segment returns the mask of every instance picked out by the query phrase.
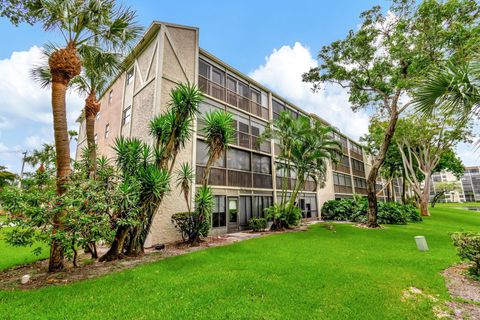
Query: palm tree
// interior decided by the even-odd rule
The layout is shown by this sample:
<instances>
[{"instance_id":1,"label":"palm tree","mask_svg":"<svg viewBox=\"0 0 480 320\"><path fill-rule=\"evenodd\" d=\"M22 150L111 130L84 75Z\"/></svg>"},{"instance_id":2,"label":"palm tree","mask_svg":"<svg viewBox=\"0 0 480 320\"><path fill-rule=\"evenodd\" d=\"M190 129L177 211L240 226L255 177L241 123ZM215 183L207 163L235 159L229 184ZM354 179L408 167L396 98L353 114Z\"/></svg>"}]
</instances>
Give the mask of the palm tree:
<instances>
[{"instance_id":1,"label":"palm tree","mask_svg":"<svg viewBox=\"0 0 480 320\"><path fill-rule=\"evenodd\" d=\"M37 17L46 31L56 30L60 32L65 40L63 48L55 50L49 57L48 62L52 83L51 89L52 95L52 108L54 128L55 147L57 156L57 193L61 196L65 191L65 186L70 174L70 154L66 110L66 91L71 80L80 74L82 65L79 54L85 47L94 43L105 48L119 48L129 43L137 37L141 29L134 23L135 13L128 8L121 8L116 5L114 0L41 0L35 2L35 6L32 10L32 14ZM60 241L54 240L51 244L50 252L49 271L58 271L63 269L64 253ZM62 230L65 212L59 211L54 218L55 229Z\"/></svg>"},{"instance_id":2,"label":"palm tree","mask_svg":"<svg viewBox=\"0 0 480 320\"><path fill-rule=\"evenodd\" d=\"M42 145L42 149L36 149L29 155L25 156L24 161L34 167L38 166L37 170L45 170L49 171L55 169L56 155L55 149L53 145L47 144L46 143Z\"/></svg>"},{"instance_id":3,"label":"palm tree","mask_svg":"<svg viewBox=\"0 0 480 320\"><path fill-rule=\"evenodd\" d=\"M336 161L341 152L341 147L340 143L332 138L333 128L324 125L316 121L309 131L298 137L292 146L291 153L292 167L296 174L296 182L292 189L292 194L288 205L287 210L291 211L296 201L299 191L303 189L308 178L310 178L315 182L316 188L323 187L326 177L326 170L329 161Z\"/></svg>"},{"instance_id":4,"label":"palm tree","mask_svg":"<svg viewBox=\"0 0 480 320\"><path fill-rule=\"evenodd\" d=\"M207 143L209 157L206 166L203 177L203 181L202 185L206 187L208 183L211 167L215 161L217 161L225 152L233 141L234 133L233 122L233 118L231 114L224 111L218 110L206 114L204 118L205 126L203 129L206 139L206 145Z\"/></svg>"},{"instance_id":5,"label":"palm tree","mask_svg":"<svg viewBox=\"0 0 480 320\"><path fill-rule=\"evenodd\" d=\"M0 165L0 192L2 191L4 187L13 183L18 177L17 175L11 172L7 171L5 166Z\"/></svg>"},{"instance_id":6,"label":"palm tree","mask_svg":"<svg viewBox=\"0 0 480 320\"><path fill-rule=\"evenodd\" d=\"M187 206L188 212L190 213L191 211L189 197L191 186L193 182L194 176L193 170L189 164L187 163L182 163L181 167L177 170L176 175L177 173L177 187L181 189L185 199Z\"/></svg>"},{"instance_id":7,"label":"palm tree","mask_svg":"<svg viewBox=\"0 0 480 320\"><path fill-rule=\"evenodd\" d=\"M279 159L281 159L284 164L280 167L286 171L282 179L282 185L281 206L283 207L285 204L287 196L288 182L290 177L292 165L292 149L298 138L307 134L310 128L310 120L307 118L302 116L297 119L292 116L290 112L285 111L280 114L278 119L272 121L260 138L261 143L267 139L272 139L280 145L280 150Z\"/></svg>"},{"instance_id":8,"label":"palm tree","mask_svg":"<svg viewBox=\"0 0 480 320\"><path fill-rule=\"evenodd\" d=\"M418 88L414 93L414 103L418 111L427 114L431 114L437 109L448 114L455 115L462 120L466 120L474 116L479 117L480 99L480 59L477 58L468 63L463 64L455 63L449 63L443 68L435 70L428 75L426 79L419 84Z\"/></svg>"},{"instance_id":9,"label":"palm tree","mask_svg":"<svg viewBox=\"0 0 480 320\"><path fill-rule=\"evenodd\" d=\"M120 55L117 53L104 51L95 46L85 46L81 52L81 56L83 63L83 72L72 80L73 87L83 96L87 97L85 101L84 112L86 123L87 148L89 155L89 173L90 177L94 178L96 173L96 148L94 135L95 129L95 120L97 115L100 110L101 106L99 99L99 95L103 93L112 77L120 70Z\"/></svg>"}]
</instances>

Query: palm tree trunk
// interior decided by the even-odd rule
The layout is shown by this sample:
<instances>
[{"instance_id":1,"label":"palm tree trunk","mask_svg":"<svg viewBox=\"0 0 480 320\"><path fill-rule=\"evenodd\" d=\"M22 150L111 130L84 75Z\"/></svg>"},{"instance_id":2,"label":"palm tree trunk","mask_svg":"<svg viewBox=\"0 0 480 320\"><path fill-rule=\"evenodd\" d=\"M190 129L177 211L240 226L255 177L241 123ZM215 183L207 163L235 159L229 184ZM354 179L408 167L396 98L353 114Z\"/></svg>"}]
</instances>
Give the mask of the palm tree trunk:
<instances>
[{"instance_id":1,"label":"palm tree trunk","mask_svg":"<svg viewBox=\"0 0 480 320\"><path fill-rule=\"evenodd\" d=\"M69 81L74 77L80 73L81 63L73 43L69 43L66 48L58 50L51 54L48 62L52 77L52 108L56 153L57 175L56 184L57 190L57 194L61 195L65 192L67 183L71 172L70 165L70 150L66 110L66 92ZM61 242L58 240L53 240L50 249L49 272L61 271L64 267L64 254ZM66 214L64 210L58 210L53 218L53 233L63 230L63 220Z\"/></svg>"},{"instance_id":2,"label":"palm tree trunk","mask_svg":"<svg viewBox=\"0 0 480 320\"><path fill-rule=\"evenodd\" d=\"M56 81L52 83L52 105L54 128L54 133L56 152L57 180L56 178L57 195L62 195L65 191L65 187L70 175L70 153L68 133L67 122L65 97L67 86L66 82L60 82ZM53 240L51 244L50 251L49 272L59 271L64 268L64 256L62 246L60 240ZM54 233L61 231L63 228L63 220L65 216L65 211L58 211L53 218Z\"/></svg>"},{"instance_id":3,"label":"palm tree trunk","mask_svg":"<svg viewBox=\"0 0 480 320\"><path fill-rule=\"evenodd\" d=\"M95 123L96 117L100 109L100 102L96 98L96 93L93 89L85 101L85 108L86 128L87 144L88 148L89 160L89 175L93 180L96 175L96 155L95 132Z\"/></svg>"},{"instance_id":4,"label":"palm tree trunk","mask_svg":"<svg viewBox=\"0 0 480 320\"><path fill-rule=\"evenodd\" d=\"M129 227L127 226L119 226L117 229L114 240L110 248L99 260L100 262L107 261L111 261L119 259L123 257L123 248L125 241L126 238L128 234Z\"/></svg>"}]
</instances>

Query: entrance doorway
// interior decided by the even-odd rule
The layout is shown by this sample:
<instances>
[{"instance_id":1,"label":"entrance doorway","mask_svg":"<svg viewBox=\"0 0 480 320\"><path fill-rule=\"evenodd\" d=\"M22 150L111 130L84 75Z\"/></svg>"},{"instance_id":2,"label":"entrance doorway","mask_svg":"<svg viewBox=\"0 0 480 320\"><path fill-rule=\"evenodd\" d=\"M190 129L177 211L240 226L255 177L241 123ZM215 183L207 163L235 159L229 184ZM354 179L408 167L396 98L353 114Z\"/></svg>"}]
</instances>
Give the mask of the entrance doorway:
<instances>
[{"instance_id":1,"label":"entrance doorway","mask_svg":"<svg viewBox=\"0 0 480 320\"><path fill-rule=\"evenodd\" d=\"M238 201L238 197L228 197L228 228L227 232L229 233L236 232L239 230L239 220Z\"/></svg>"}]
</instances>

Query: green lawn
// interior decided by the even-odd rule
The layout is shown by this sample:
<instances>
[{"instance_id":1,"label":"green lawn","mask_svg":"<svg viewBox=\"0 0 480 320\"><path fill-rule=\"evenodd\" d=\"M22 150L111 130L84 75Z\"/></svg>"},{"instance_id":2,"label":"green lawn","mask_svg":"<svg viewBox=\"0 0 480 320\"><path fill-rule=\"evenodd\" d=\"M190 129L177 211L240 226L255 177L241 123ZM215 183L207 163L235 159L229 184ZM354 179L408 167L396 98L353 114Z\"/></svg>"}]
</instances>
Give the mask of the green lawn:
<instances>
[{"instance_id":1,"label":"green lawn","mask_svg":"<svg viewBox=\"0 0 480 320\"><path fill-rule=\"evenodd\" d=\"M8 228L4 227L0 229L0 270L11 267L16 265L25 264L36 260L40 258L44 258L48 257L48 248L44 247L40 256L35 256L32 252L35 247L13 247L6 244L3 239L4 233Z\"/></svg>"},{"instance_id":2,"label":"green lawn","mask_svg":"<svg viewBox=\"0 0 480 320\"><path fill-rule=\"evenodd\" d=\"M59 287L53 287L27 292L0 292L0 319L233 319L433 319L432 302L427 299L421 299L415 303L402 300L402 291L411 286L422 289L427 294L438 295L440 304L448 297L441 271L458 260L448 234L453 231L464 230L480 231L480 214L472 211L443 207L439 205L423 223L388 227L381 230L368 230L338 223L335 233L317 225L305 232L274 235L250 240L224 247L219 247L172 258L96 279ZM425 235L431 250L427 253L417 252L413 237L417 235ZM2 250L0 265L5 265L4 256Z\"/></svg>"}]
</instances>

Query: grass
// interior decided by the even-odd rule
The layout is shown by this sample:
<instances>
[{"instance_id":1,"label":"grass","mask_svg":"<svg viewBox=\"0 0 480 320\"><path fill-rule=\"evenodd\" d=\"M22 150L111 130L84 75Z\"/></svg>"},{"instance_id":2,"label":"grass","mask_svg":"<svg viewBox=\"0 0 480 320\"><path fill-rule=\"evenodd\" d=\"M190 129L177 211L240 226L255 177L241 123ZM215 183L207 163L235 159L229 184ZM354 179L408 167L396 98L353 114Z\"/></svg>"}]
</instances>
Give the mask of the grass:
<instances>
[{"instance_id":1,"label":"grass","mask_svg":"<svg viewBox=\"0 0 480 320\"><path fill-rule=\"evenodd\" d=\"M480 213L438 205L423 223L400 226L389 226L380 230L367 230L344 224L336 224L334 233L319 225L313 226L309 231L268 236L171 258L100 278L58 287L52 287L26 292L0 292L0 319L183 319L187 318L206 319L434 319L432 308L434 304L442 304L448 297L441 271L459 260L449 237L450 232L461 230L480 231ZM417 301L402 301L402 291L413 286L439 298L438 303L422 298ZM414 240L415 235L425 235L431 250L426 253L417 252ZM0 256L0 265L5 264L3 252Z\"/></svg>"},{"instance_id":2,"label":"grass","mask_svg":"<svg viewBox=\"0 0 480 320\"><path fill-rule=\"evenodd\" d=\"M33 249L38 246L30 247L13 247L6 244L4 240L5 231L7 231L9 227L0 227L0 270L12 267L12 266L24 264L32 262L41 258L46 258L48 255L48 249L44 245L41 255L37 256L32 253Z\"/></svg>"}]
</instances>

